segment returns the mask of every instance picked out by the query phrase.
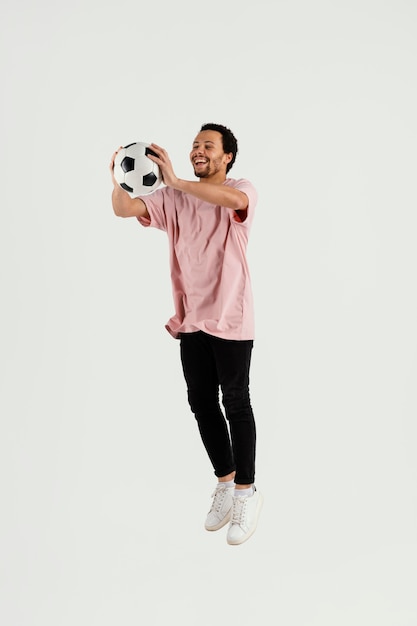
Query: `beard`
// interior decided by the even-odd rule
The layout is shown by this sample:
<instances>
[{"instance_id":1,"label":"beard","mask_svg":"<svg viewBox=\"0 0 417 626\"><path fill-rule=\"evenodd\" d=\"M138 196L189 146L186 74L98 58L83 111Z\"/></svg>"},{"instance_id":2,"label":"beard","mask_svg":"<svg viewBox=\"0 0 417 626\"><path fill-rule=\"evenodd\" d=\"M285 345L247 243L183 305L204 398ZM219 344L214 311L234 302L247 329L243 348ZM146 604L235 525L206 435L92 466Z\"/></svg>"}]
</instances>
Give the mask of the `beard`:
<instances>
[{"instance_id":1,"label":"beard","mask_svg":"<svg viewBox=\"0 0 417 626\"><path fill-rule=\"evenodd\" d=\"M197 171L194 167L194 172L195 176L201 179L206 178L220 171L220 160L216 160L211 162L210 161L207 163L205 168Z\"/></svg>"},{"instance_id":2,"label":"beard","mask_svg":"<svg viewBox=\"0 0 417 626\"><path fill-rule=\"evenodd\" d=\"M203 171L201 171L197 172L195 168L194 171L195 176L201 179L206 178L209 176L210 172L208 167Z\"/></svg>"}]
</instances>

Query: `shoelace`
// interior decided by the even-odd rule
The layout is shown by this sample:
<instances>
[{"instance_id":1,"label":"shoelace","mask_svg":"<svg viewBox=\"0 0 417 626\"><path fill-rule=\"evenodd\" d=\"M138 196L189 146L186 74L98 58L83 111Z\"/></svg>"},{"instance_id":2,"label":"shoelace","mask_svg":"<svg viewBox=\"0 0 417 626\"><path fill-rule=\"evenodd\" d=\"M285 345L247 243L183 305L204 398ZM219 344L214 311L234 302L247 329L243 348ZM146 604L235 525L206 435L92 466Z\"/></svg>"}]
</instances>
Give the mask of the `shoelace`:
<instances>
[{"instance_id":1,"label":"shoelace","mask_svg":"<svg viewBox=\"0 0 417 626\"><path fill-rule=\"evenodd\" d=\"M216 487L216 488L212 495L213 499L212 505L210 511L211 512L213 511L217 513L219 512L223 503L224 499L226 495L226 489L224 488L220 488Z\"/></svg>"},{"instance_id":2,"label":"shoelace","mask_svg":"<svg viewBox=\"0 0 417 626\"><path fill-rule=\"evenodd\" d=\"M245 516L246 509L247 499L246 497L235 497L233 500L232 515L231 524L236 524L241 525L244 520Z\"/></svg>"}]
</instances>

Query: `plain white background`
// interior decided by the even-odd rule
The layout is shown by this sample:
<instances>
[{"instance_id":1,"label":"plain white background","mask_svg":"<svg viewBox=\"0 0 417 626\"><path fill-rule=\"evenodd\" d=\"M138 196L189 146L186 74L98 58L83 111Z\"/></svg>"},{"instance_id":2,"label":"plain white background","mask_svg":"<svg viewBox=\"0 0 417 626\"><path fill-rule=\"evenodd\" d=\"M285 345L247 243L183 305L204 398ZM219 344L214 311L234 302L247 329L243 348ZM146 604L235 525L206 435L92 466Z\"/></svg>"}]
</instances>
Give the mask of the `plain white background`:
<instances>
[{"instance_id":1,"label":"plain white background","mask_svg":"<svg viewBox=\"0 0 417 626\"><path fill-rule=\"evenodd\" d=\"M416 280L417 7L412 0L259 0L255 3L215 0L210 3L76 0L67 3L25 1L1 7L1 378L0 621L6 626L221 625L231 623L300 626L413 626L417 625ZM266 500L256 535L242 547L227 546L224 532L209 534L202 528L215 481L188 408L176 343L163 328L172 311L166 235L113 216L108 162L117 146L137 140L154 141L167 148L179 177L193 178L187 155L201 124L212 120L230 126L239 139L240 153L231 175L252 179L260 194L249 250L256 304L257 332L252 371L252 399L258 426L257 483Z\"/></svg>"}]
</instances>

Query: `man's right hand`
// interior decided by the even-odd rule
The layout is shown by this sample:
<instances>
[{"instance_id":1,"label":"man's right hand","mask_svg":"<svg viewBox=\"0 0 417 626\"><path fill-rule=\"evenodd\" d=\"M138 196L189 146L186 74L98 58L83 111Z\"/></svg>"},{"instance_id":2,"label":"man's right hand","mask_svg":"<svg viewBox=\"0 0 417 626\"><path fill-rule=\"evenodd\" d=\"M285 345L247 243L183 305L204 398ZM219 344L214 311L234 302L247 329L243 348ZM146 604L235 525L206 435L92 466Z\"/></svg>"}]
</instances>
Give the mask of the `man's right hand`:
<instances>
[{"instance_id":1,"label":"man's right hand","mask_svg":"<svg viewBox=\"0 0 417 626\"><path fill-rule=\"evenodd\" d=\"M122 217L144 217L149 218L149 214L146 205L141 198L132 198L119 184L116 180L114 174L114 164L116 156L121 148L120 146L112 155L109 167L114 187L112 194L112 204L115 215Z\"/></svg>"}]
</instances>

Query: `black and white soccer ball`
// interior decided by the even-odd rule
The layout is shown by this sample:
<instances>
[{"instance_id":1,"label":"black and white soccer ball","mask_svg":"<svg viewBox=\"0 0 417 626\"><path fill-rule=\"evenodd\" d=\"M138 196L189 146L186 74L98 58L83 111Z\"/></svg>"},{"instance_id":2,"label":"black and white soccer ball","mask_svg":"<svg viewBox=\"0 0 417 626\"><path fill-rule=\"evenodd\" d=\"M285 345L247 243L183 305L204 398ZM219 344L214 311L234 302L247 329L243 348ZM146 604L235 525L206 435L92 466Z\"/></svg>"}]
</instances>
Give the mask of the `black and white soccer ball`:
<instances>
[{"instance_id":1,"label":"black and white soccer ball","mask_svg":"<svg viewBox=\"0 0 417 626\"><path fill-rule=\"evenodd\" d=\"M147 154L157 155L149 148L149 144L142 142L134 142L120 149L115 158L114 165L114 175L116 180L121 187L128 192L131 197L149 194L161 185L162 181L162 177L158 165L148 158Z\"/></svg>"}]
</instances>

